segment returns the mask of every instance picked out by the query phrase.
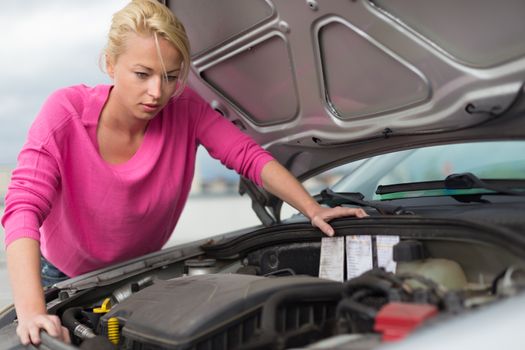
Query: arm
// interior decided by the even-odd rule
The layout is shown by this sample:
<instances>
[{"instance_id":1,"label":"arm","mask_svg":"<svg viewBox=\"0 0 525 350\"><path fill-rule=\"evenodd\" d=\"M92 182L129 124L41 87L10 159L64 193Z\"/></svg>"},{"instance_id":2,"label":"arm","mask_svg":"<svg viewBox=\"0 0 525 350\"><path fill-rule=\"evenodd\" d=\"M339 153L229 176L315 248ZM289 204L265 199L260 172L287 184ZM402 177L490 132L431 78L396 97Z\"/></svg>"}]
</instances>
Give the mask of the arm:
<instances>
[{"instance_id":1,"label":"arm","mask_svg":"<svg viewBox=\"0 0 525 350\"><path fill-rule=\"evenodd\" d=\"M231 123L214 111L199 98L201 111L197 113L200 117L196 128L197 140L204 145L212 157L220 159L223 164L262 187L291 205L308 217L314 227L318 227L321 231L330 236L334 234L333 228L327 222L335 218L349 216L364 217L368 215L361 209L337 207L333 208L321 207L307 192L299 182L266 151L259 146L254 140L244 134Z\"/></svg>"},{"instance_id":2,"label":"arm","mask_svg":"<svg viewBox=\"0 0 525 350\"><path fill-rule=\"evenodd\" d=\"M233 124L225 118L214 111L206 104L202 100L201 103L195 107L198 117L195 126L197 142L204 146L212 157L219 160L224 165L228 168L234 170L242 176L250 180L259 186L262 186L261 176L261 171L265 164L273 158L271 154L262 148L250 137L242 132Z\"/></svg>"},{"instance_id":3,"label":"arm","mask_svg":"<svg viewBox=\"0 0 525 350\"><path fill-rule=\"evenodd\" d=\"M55 316L47 315L40 275L40 252L39 247L40 232L39 228L51 209L51 204L60 183L60 173L55 154L46 147L54 140L53 133L57 125L62 121L61 116L68 115L63 106L66 96L61 92L57 92L48 98L37 117L30 128L28 137L18 157L18 164L12 175L5 201L5 211L1 221L5 229L5 241L7 262L14 302L18 318L17 334L25 345L31 342L37 345L40 341L39 330L44 329L51 335L67 340L68 338L63 335L59 319Z\"/></svg>"},{"instance_id":4,"label":"arm","mask_svg":"<svg viewBox=\"0 0 525 350\"><path fill-rule=\"evenodd\" d=\"M62 327L58 316L47 315L43 290L41 286L40 269L40 261L39 242L33 239L27 238L21 238L11 243L7 248L6 252L8 269L18 321L17 334L20 338L21 342L25 345L31 343L36 344L40 343L40 329L45 329L50 335L64 340L69 342L69 335L66 329Z\"/></svg>"},{"instance_id":5,"label":"arm","mask_svg":"<svg viewBox=\"0 0 525 350\"><path fill-rule=\"evenodd\" d=\"M314 198L310 196L304 188L295 177L276 161L272 160L264 166L261 175L264 189L277 196L298 210L310 219L313 226L318 228L324 233L329 236L334 236L334 229L327 222L335 218L349 216L355 216L360 218L368 216L364 210L359 208L346 208L342 207L328 208L323 207L316 202Z\"/></svg>"},{"instance_id":6,"label":"arm","mask_svg":"<svg viewBox=\"0 0 525 350\"><path fill-rule=\"evenodd\" d=\"M52 159L46 152L26 143L19 156L19 165L13 172L6 199L5 211L2 221L5 228L5 235L6 253L8 269L15 307L18 319L17 334L24 345L31 343L40 344L40 329L46 330L49 335L68 340L63 334L58 317L47 315L40 275L40 235L39 228L51 207L51 199L55 195L58 178L57 171Z\"/></svg>"}]
</instances>

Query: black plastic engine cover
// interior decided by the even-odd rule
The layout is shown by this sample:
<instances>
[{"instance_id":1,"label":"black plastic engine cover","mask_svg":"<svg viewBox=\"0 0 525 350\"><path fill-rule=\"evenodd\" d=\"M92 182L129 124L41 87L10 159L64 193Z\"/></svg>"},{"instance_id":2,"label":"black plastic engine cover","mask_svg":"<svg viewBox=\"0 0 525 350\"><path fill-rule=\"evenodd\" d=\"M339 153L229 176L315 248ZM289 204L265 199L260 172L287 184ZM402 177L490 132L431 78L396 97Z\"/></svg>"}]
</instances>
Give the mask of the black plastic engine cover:
<instances>
[{"instance_id":1,"label":"black plastic engine cover","mask_svg":"<svg viewBox=\"0 0 525 350\"><path fill-rule=\"evenodd\" d=\"M157 280L154 285L134 294L122 303L117 305L101 319L102 326L107 325L107 320L111 317L117 316L123 326L122 335L126 340L171 349L184 349L203 348L198 343L219 333L240 333L235 335L237 347L249 340L261 322L260 312L262 304L273 295L291 288L303 287L307 289L338 283L307 276L296 276L273 278L233 274L215 274L185 277L165 281ZM246 322L236 331L232 325L240 322ZM222 346L215 346L208 340L209 347L216 349ZM234 348L230 341L226 348Z\"/></svg>"}]
</instances>

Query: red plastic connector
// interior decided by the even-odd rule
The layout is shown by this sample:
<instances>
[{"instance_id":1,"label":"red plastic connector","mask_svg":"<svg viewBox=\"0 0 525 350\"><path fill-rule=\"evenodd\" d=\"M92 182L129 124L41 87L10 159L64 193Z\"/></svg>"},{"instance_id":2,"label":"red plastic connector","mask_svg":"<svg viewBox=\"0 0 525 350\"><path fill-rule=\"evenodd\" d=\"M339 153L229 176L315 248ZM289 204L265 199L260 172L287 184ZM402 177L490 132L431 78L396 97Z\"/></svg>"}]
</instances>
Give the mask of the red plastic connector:
<instances>
[{"instance_id":1,"label":"red plastic connector","mask_svg":"<svg viewBox=\"0 0 525 350\"><path fill-rule=\"evenodd\" d=\"M395 302L384 305L378 313L375 319L374 330L381 333L382 333L382 341L394 341L402 339L429 318L432 317L438 313L436 306L428 304L413 304L397 302Z\"/></svg>"}]
</instances>

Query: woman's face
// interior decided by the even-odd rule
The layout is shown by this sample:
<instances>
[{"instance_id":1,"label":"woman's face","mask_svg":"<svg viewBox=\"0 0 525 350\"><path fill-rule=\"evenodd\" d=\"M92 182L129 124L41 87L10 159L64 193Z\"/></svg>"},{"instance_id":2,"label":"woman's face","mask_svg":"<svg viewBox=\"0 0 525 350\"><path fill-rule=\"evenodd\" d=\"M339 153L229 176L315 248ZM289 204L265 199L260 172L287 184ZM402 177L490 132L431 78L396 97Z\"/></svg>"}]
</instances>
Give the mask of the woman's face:
<instances>
[{"instance_id":1,"label":"woman's face","mask_svg":"<svg viewBox=\"0 0 525 350\"><path fill-rule=\"evenodd\" d=\"M161 62L154 35L144 36L129 32L126 42L126 49L113 63L108 59L107 70L114 83L112 94L115 98L116 106L121 117L125 115L142 120L150 120L165 106L177 88L177 79L180 69L180 54L173 44L158 35L158 44L162 58ZM164 61L165 71L162 65Z\"/></svg>"}]
</instances>

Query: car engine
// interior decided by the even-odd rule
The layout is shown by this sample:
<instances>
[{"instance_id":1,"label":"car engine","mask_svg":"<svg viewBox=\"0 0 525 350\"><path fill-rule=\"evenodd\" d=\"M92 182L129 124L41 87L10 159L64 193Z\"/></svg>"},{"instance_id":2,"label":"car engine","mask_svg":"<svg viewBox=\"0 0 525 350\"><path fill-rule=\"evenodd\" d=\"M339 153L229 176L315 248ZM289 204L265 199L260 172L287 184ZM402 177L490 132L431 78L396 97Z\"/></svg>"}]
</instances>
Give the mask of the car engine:
<instances>
[{"instance_id":1,"label":"car engine","mask_svg":"<svg viewBox=\"0 0 525 350\"><path fill-rule=\"evenodd\" d=\"M525 287L523 269L519 267L506 268L496 275L485 269L486 276L482 277L468 265L465 270L458 263L450 259L430 257L427 251L439 252L439 243L431 244L413 240L403 240L394 246L393 255L397 263L397 271L388 271L382 267L375 267L357 276L342 282L318 278L321 250L320 243L294 243L263 247L249 252L241 260L228 264L209 257L185 260L185 272L181 276L166 279L153 274L123 285L104 297L60 311L63 324L74 334L74 343L90 349L89 343L101 338L123 349L191 349L199 350L232 349L285 349L329 346L353 349L371 349L384 342L400 340L426 324L440 322L508 295L517 293ZM502 265L511 263L513 258L508 256L509 261L502 261ZM482 249L495 250L481 245L475 249ZM490 282L480 283L479 279L487 280L491 275Z\"/></svg>"}]
</instances>

